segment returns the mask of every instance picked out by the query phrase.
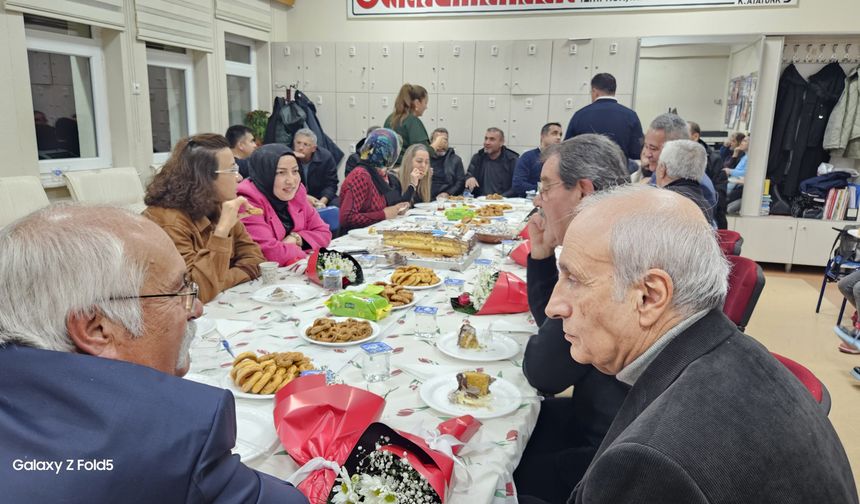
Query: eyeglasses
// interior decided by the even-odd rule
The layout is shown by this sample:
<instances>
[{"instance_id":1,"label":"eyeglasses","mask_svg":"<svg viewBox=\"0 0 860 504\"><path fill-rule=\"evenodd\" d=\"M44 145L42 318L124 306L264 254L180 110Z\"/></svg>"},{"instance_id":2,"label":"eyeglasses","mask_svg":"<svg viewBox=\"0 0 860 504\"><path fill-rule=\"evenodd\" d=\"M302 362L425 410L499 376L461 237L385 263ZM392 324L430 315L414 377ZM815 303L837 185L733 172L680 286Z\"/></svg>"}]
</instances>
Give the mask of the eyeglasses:
<instances>
[{"instance_id":1,"label":"eyeglasses","mask_svg":"<svg viewBox=\"0 0 860 504\"><path fill-rule=\"evenodd\" d=\"M562 183L563 182L559 180L554 182L546 183L539 181L537 185L537 189L539 196L543 197L550 191L552 187Z\"/></svg>"},{"instance_id":2,"label":"eyeglasses","mask_svg":"<svg viewBox=\"0 0 860 504\"><path fill-rule=\"evenodd\" d=\"M239 174L239 168L238 166L235 162L230 169L226 170L217 170L213 173L220 174L231 174L235 175Z\"/></svg>"},{"instance_id":3,"label":"eyeglasses","mask_svg":"<svg viewBox=\"0 0 860 504\"><path fill-rule=\"evenodd\" d=\"M148 294L135 296L113 297L109 299L114 301L136 299L154 298L169 297L184 297L183 301L187 312L191 313L194 308L194 303L198 296L199 288L197 284L186 277L179 292L163 294Z\"/></svg>"}]
</instances>

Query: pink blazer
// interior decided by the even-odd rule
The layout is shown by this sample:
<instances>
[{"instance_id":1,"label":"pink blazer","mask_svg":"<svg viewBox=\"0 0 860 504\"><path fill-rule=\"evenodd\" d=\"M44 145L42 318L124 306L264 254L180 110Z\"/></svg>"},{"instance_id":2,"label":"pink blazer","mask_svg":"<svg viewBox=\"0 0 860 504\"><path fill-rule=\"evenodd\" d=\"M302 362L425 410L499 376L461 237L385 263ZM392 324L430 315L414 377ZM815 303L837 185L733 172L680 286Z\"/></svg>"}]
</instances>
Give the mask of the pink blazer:
<instances>
[{"instance_id":1,"label":"pink blazer","mask_svg":"<svg viewBox=\"0 0 860 504\"><path fill-rule=\"evenodd\" d=\"M248 178L239 184L237 194L245 197L250 204L263 210L263 214L246 216L241 219L248 233L259 246L267 260L277 262L282 266L289 265L309 255L297 245L287 244L282 241L287 235L285 228L268 200ZM307 191L302 183L292 200L288 202L288 210L294 223L294 230L314 250L328 246L332 238L330 228L321 218L318 213L307 200Z\"/></svg>"}]
</instances>

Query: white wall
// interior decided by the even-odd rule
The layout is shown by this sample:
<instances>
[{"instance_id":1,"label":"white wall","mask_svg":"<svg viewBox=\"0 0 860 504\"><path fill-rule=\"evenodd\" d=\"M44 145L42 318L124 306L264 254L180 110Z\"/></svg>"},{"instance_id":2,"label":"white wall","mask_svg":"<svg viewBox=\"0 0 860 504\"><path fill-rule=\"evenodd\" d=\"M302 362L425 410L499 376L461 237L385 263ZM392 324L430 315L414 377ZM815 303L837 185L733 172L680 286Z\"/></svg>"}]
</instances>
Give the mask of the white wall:
<instances>
[{"instance_id":1,"label":"white wall","mask_svg":"<svg viewBox=\"0 0 860 504\"><path fill-rule=\"evenodd\" d=\"M641 47L637 81L635 108L642 122L646 124L657 115L667 112L670 107L677 108L679 114L686 119L697 122L703 130L718 130L722 128L723 101L726 90L726 79L729 63L728 49L722 46L697 46L693 47L674 46L653 48Z\"/></svg>"},{"instance_id":2,"label":"white wall","mask_svg":"<svg viewBox=\"0 0 860 504\"><path fill-rule=\"evenodd\" d=\"M801 0L796 8L760 8L701 10L666 10L639 12L561 13L534 15L507 15L443 18L383 18L348 20L346 0L298 0L287 16L288 41L392 41L485 39L510 38L522 39L616 37L761 33L783 34L798 33L858 33L857 19L860 15L860 3L855 0Z\"/></svg>"}]
</instances>

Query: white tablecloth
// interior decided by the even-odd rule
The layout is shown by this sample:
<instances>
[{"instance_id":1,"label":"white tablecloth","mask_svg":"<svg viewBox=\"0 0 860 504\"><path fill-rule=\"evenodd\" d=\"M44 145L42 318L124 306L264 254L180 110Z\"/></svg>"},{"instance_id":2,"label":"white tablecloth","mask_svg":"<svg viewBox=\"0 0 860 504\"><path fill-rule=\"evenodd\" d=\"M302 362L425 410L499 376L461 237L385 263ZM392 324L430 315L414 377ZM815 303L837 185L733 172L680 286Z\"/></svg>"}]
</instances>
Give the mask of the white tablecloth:
<instances>
[{"instance_id":1,"label":"white tablecloth","mask_svg":"<svg viewBox=\"0 0 860 504\"><path fill-rule=\"evenodd\" d=\"M232 359L218 342L218 333L227 338L235 353L248 350L272 352L296 350L307 354L319 365L325 365L338 372L344 383L369 390L384 397L386 402L381 421L396 429L412 431L419 425L433 427L451 416L432 410L420 398L418 390L424 380L437 375L482 367L485 372L503 378L516 386L523 396L520 405L513 413L500 418L483 420L483 424L461 453L464 467L457 467L447 503L462 504L516 502L513 474L537 419L540 403L535 390L529 386L522 373L522 350L529 335L537 331L530 313L469 317L479 330L491 322L496 330L511 330L505 334L520 343L520 352L510 360L482 363L471 363L448 357L432 345L411 335L414 329L412 309L396 311L380 322L381 334L378 339L395 348L391 360L392 377L384 382L368 383L361 377L359 347L329 348L313 344L299 338L299 331L317 317L327 314L321 289L319 298L292 308L276 308L250 299L250 295L264 285L258 280L229 289L205 306L204 317L217 321L219 330L196 340L192 347L192 372L221 384L230 370ZM452 310L443 286L435 289L415 292L418 305L439 307L438 322L441 333L458 330L466 315ZM273 445L260 457L248 463L252 467L280 478L288 478L298 467L281 445ZM513 272L525 280L525 269L499 257L498 246L479 244L481 256L495 260L497 269ZM270 420L274 401L236 398L237 412L253 411ZM346 236L334 241L330 248L337 250L367 249L369 241ZM281 268L279 283L310 284L303 275ZM476 274L474 266L463 272L437 271L440 277L464 278L467 286ZM369 281L384 279L392 270L377 269L367 275ZM509 217L523 218L525 214L519 212Z\"/></svg>"}]
</instances>

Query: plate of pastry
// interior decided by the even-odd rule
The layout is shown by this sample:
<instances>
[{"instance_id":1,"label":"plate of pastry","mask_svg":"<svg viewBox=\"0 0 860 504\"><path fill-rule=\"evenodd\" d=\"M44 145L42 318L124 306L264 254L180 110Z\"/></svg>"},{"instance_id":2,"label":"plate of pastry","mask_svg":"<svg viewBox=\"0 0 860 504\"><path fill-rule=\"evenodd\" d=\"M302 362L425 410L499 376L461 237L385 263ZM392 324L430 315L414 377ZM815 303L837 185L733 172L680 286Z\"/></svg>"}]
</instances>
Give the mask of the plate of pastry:
<instances>
[{"instance_id":1,"label":"plate of pastry","mask_svg":"<svg viewBox=\"0 0 860 504\"><path fill-rule=\"evenodd\" d=\"M398 267L387 280L391 284L399 285L411 290L424 290L437 287L442 284L442 280L431 268L410 265Z\"/></svg>"},{"instance_id":2,"label":"plate of pastry","mask_svg":"<svg viewBox=\"0 0 860 504\"><path fill-rule=\"evenodd\" d=\"M315 368L309 357L300 352L280 352L258 355L254 352L243 352L235 357L231 371L222 378L221 387L231 391L236 398L271 400L277 391L299 376L301 372L311 370Z\"/></svg>"},{"instance_id":3,"label":"plate of pastry","mask_svg":"<svg viewBox=\"0 0 860 504\"><path fill-rule=\"evenodd\" d=\"M251 299L258 302L279 306L292 306L311 301L317 298L321 293L320 289L308 285L294 284L279 284L264 287L258 290L251 295Z\"/></svg>"},{"instance_id":4,"label":"plate of pastry","mask_svg":"<svg viewBox=\"0 0 860 504\"><path fill-rule=\"evenodd\" d=\"M504 360L512 358L518 354L521 346L513 339L505 335L497 334L493 336L492 341L484 342L472 334L456 333L452 332L442 335L437 339L436 346L441 352L451 357L461 360L475 362L486 362Z\"/></svg>"},{"instance_id":5,"label":"plate of pastry","mask_svg":"<svg viewBox=\"0 0 860 504\"><path fill-rule=\"evenodd\" d=\"M400 285L391 284L379 281L373 285L383 286L384 290L380 295L388 300L393 311L405 309L415 305L417 301L413 292L405 287Z\"/></svg>"},{"instance_id":6,"label":"plate of pastry","mask_svg":"<svg viewBox=\"0 0 860 504\"><path fill-rule=\"evenodd\" d=\"M237 438L232 452L239 455L243 463L248 463L266 454L278 444L278 437L272 422L272 415L263 413L252 409L238 407L235 413Z\"/></svg>"},{"instance_id":7,"label":"plate of pastry","mask_svg":"<svg viewBox=\"0 0 860 504\"><path fill-rule=\"evenodd\" d=\"M515 411L521 404L522 396L519 390L511 383L499 377L493 377L480 371L464 371L459 373L436 376L423 383L419 390L420 397L432 409L453 416L470 415L479 419L487 419L505 416Z\"/></svg>"},{"instance_id":8,"label":"plate of pastry","mask_svg":"<svg viewBox=\"0 0 860 504\"><path fill-rule=\"evenodd\" d=\"M300 337L311 343L324 346L337 347L352 346L372 340L380 333L380 328L376 323L361 319L341 317L319 317L313 323L306 326L300 331Z\"/></svg>"}]
</instances>

